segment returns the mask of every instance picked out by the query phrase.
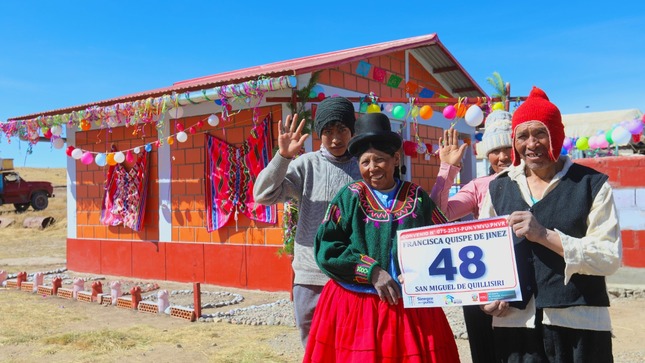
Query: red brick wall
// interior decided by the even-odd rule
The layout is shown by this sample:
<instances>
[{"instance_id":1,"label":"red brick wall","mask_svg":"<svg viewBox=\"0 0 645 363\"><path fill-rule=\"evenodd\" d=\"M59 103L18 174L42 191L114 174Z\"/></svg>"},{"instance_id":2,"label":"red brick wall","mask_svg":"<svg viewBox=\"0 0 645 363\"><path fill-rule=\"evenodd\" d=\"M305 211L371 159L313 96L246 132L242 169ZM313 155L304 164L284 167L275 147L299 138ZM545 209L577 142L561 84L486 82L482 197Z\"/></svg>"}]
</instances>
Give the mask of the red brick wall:
<instances>
[{"instance_id":1,"label":"red brick wall","mask_svg":"<svg viewBox=\"0 0 645 363\"><path fill-rule=\"evenodd\" d=\"M158 240L158 193L158 185L155 177L151 178L149 186L144 220L142 229L136 232L129 228L121 226L105 226L100 223L100 213L108 167L98 167L95 163L86 165L78 161L76 166L77 232L78 238L126 240L146 241L151 240ZM94 152L107 152L113 143L117 150L125 150L156 141L157 135L154 125L145 125L145 136L140 132L135 135L133 127L116 127L109 130L95 130L77 133L75 147ZM157 151L154 147L148 157L150 175L157 176Z\"/></svg>"},{"instance_id":2,"label":"red brick wall","mask_svg":"<svg viewBox=\"0 0 645 363\"><path fill-rule=\"evenodd\" d=\"M614 199L619 216L623 246L623 265L634 267L645 267L645 178L643 174L645 167L645 156L636 155L632 156L608 157L580 159L574 161L579 164L588 166L608 175L609 181L613 188Z\"/></svg>"}]
</instances>

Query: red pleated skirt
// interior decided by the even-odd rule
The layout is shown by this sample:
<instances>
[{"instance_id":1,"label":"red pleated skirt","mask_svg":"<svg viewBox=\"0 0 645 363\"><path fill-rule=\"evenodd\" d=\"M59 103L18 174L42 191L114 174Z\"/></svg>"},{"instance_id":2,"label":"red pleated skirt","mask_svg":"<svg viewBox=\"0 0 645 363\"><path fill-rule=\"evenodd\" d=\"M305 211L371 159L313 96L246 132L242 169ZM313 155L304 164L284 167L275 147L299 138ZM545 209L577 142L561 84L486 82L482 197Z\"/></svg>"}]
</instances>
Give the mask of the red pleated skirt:
<instances>
[{"instance_id":1,"label":"red pleated skirt","mask_svg":"<svg viewBox=\"0 0 645 363\"><path fill-rule=\"evenodd\" d=\"M348 363L354 362L361 363L381 362L388 363L426 363L430 362L445 363L459 362L459 356L454 336L442 308L412 308L404 309L402 299L395 306L381 301L377 295L349 291L331 279L325 286L317 305L310 332L303 362L329 363L333 362Z\"/></svg>"}]
</instances>

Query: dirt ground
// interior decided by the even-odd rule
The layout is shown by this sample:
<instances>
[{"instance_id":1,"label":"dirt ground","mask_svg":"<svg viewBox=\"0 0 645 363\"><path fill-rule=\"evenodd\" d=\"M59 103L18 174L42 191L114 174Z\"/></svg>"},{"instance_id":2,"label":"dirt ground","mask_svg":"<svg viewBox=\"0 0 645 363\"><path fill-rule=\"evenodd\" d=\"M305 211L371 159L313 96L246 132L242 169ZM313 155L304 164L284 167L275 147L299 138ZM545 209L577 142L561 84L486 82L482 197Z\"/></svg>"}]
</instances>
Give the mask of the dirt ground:
<instances>
[{"instance_id":1,"label":"dirt ground","mask_svg":"<svg viewBox=\"0 0 645 363\"><path fill-rule=\"evenodd\" d=\"M0 289L0 362L37 362L44 358L52 362L111 362L117 359L122 360L169 362L180 361L205 362L300 362L303 353L296 328L285 326L260 326L236 325L223 322L190 322L177 318L156 315L47 296L47 297L16 290ZM635 299L612 299L611 313L615 338L613 342L616 362L645 362L645 348L642 343L645 333L641 323L645 318L645 298ZM274 293L236 289L210 285L202 285L202 291L227 291L244 295L244 302L233 307L224 307L223 311L233 308L269 303L290 297L288 293ZM191 289L190 284L157 281L162 289L173 290ZM463 363L471 362L467 341L458 339L458 346ZM9 261L25 266L33 262L35 272L43 261L40 257ZM6 260L0 259L0 269L9 267ZM115 276L105 276L107 280L126 279ZM77 274L72 271L66 271L71 277ZM88 342L89 335L97 338ZM72 331L75 336L68 336ZM132 343L124 345L124 341Z\"/></svg>"},{"instance_id":2,"label":"dirt ground","mask_svg":"<svg viewBox=\"0 0 645 363\"><path fill-rule=\"evenodd\" d=\"M0 362L113 362L119 360L169 362L183 361L196 362L300 362L303 353L297 329L291 326L267 326L237 325L224 322L192 322L164 315L156 315L47 296L0 288ZM65 267L65 238L66 234L65 193L64 185L50 201L48 210L15 215L11 206L0 206L0 217L17 218L16 226L0 229L0 269L10 273L48 271ZM610 311L614 330L613 350L616 362L645 362L645 329L641 326L645 318L645 298L632 299L612 299ZM202 291L226 291L240 294L245 298L241 304L216 309L221 311L269 303L289 298L289 294L244 290L202 284ZM54 215L57 221L55 225L45 230L24 229L20 225L24 218L38 215ZM158 283L160 288L170 291L192 289L192 284L139 280L143 282ZM471 362L467 340L457 339L461 360L466 363ZM105 282L120 279L135 280L116 276L104 276ZM60 173L59 180L56 185L64 184L64 173ZM88 275L67 271L68 276ZM30 179L40 179L39 174Z\"/></svg>"}]
</instances>

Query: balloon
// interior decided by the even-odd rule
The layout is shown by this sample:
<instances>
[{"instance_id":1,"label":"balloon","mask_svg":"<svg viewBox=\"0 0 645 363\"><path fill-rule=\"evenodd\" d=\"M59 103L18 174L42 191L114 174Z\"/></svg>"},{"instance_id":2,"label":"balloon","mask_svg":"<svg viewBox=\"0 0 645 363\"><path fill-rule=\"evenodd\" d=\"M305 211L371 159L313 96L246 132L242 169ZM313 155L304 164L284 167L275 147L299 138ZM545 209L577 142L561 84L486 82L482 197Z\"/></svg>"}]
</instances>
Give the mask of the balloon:
<instances>
[{"instance_id":1,"label":"balloon","mask_svg":"<svg viewBox=\"0 0 645 363\"><path fill-rule=\"evenodd\" d=\"M174 143L174 138L171 136L170 135L167 139L168 146L169 145L173 145Z\"/></svg>"},{"instance_id":2,"label":"balloon","mask_svg":"<svg viewBox=\"0 0 645 363\"><path fill-rule=\"evenodd\" d=\"M76 148L71 153L72 158L77 159L75 160L81 159L81 158L83 155L83 150Z\"/></svg>"},{"instance_id":3,"label":"balloon","mask_svg":"<svg viewBox=\"0 0 645 363\"><path fill-rule=\"evenodd\" d=\"M178 142L182 143L187 141L188 136L185 131L180 131L182 132L177 133L176 137Z\"/></svg>"},{"instance_id":4,"label":"balloon","mask_svg":"<svg viewBox=\"0 0 645 363\"><path fill-rule=\"evenodd\" d=\"M478 126L483 122L484 118L483 112L479 106L474 105L470 107L469 107L465 113L465 121L468 125L472 127L476 127Z\"/></svg>"},{"instance_id":5,"label":"balloon","mask_svg":"<svg viewBox=\"0 0 645 363\"><path fill-rule=\"evenodd\" d=\"M497 102L493 104L492 109L493 111L500 110L505 110L504 105L504 104L500 102Z\"/></svg>"},{"instance_id":6,"label":"balloon","mask_svg":"<svg viewBox=\"0 0 645 363\"><path fill-rule=\"evenodd\" d=\"M133 150L133 151L135 154L139 154L141 152L141 148L139 147L135 147Z\"/></svg>"},{"instance_id":7,"label":"balloon","mask_svg":"<svg viewBox=\"0 0 645 363\"><path fill-rule=\"evenodd\" d=\"M91 128L91 124L90 122L86 120L82 120L80 124L81 130L86 131L90 130Z\"/></svg>"},{"instance_id":8,"label":"balloon","mask_svg":"<svg viewBox=\"0 0 645 363\"><path fill-rule=\"evenodd\" d=\"M72 155L73 150L75 150L75 147L70 145L71 146L68 146L66 150L66 154L71 157Z\"/></svg>"},{"instance_id":9,"label":"balloon","mask_svg":"<svg viewBox=\"0 0 645 363\"><path fill-rule=\"evenodd\" d=\"M115 160L114 159L114 153L108 153L106 157L106 162L108 165L113 166L117 164Z\"/></svg>"},{"instance_id":10,"label":"balloon","mask_svg":"<svg viewBox=\"0 0 645 363\"><path fill-rule=\"evenodd\" d=\"M598 136L593 136L588 139L589 148L594 149L600 148L600 144Z\"/></svg>"},{"instance_id":11,"label":"balloon","mask_svg":"<svg viewBox=\"0 0 645 363\"><path fill-rule=\"evenodd\" d=\"M405 118L406 112L405 108L403 106L399 105L398 105L394 107L392 111L392 115L396 118L401 119Z\"/></svg>"},{"instance_id":12,"label":"balloon","mask_svg":"<svg viewBox=\"0 0 645 363\"><path fill-rule=\"evenodd\" d=\"M392 112L394 106L391 104L389 103L385 105L385 111L390 112Z\"/></svg>"},{"instance_id":13,"label":"balloon","mask_svg":"<svg viewBox=\"0 0 645 363\"><path fill-rule=\"evenodd\" d=\"M321 85L317 84L314 86L313 86L310 92L311 94L312 92L314 96L310 98L317 98L320 93L323 93L324 95L324 89Z\"/></svg>"},{"instance_id":14,"label":"balloon","mask_svg":"<svg viewBox=\"0 0 645 363\"><path fill-rule=\"evenodd\" d=\"M567 155L568 154L568 150L564 147L561 149L561 153L559 154L563 155Z\"/></svg>"},{"instance_id":15,"label":"balloon","mask_svg":"<svg viewBox=\"0 0 645 363\"><path fill-rule=\"evenodd\" d=\"M56 136L60 136L62 133L62 127L59 125L53 125L50 129L51 133Z\"/></svg>"},{"instance_id":16,"label":"balloon","mask_svg":"<svg viewBox=\"0 0 645 363\"><path fill-rule=\"evenodd\" d=\"M183 131L184 131L184 125L180 123L177 123L175 126L176 131L180 132Z\"/></svg>"},{"instance_id":17,"label":"balloon","mask_svg":"<svg viewBox=\"0 0 645 363\"><path fill-rule=\"evenodd\" d=\"M125 158L126 162L129 163L133 163L135 161L135 157L132 151L130 150L129 149L126 153Z\"/></svg>"},{"instance_id":18,"label":"balloon","mask_svg":"<svg viewBox=\"0 0 645 363\"><path fill-rule=\"evenodd\" d=\"M417 106L413 106L410 113L412 117L418 117L419 115L419 107Z\"/></svg>"},{"instance_id":19,"label":"balloon","mask_svg":"<svg viewBox=\"0 0 645 363\"><path fill-rule=\"evenodd\" d=\"M94 162L94 158L90 152L88 151L84 153L81 158L81 162L86 165L88 165Z\"/></svg>"},{"instance_id":20,"label":"balloon","mask_svg":"<svg viewBox=\"0 0 645 363\"><path fill-rule=\"evenodd\" d=\"M123 152L119 151L114 154L114 161L120 164L121 162L122 164L125 160L125 155Z\"/></svg>"},{"instance_id":21,"label":"balloon","mask_svg":"<svg viewBox=\"0 0 645 363\"><path fill-rule=\"evenodd\" d=\"M367 113L376 113L380 112L380 107L376 104L370 104L367 108Z\"/></svg>"},{"instance_id":22,"label":"balloon","mask_svg":"<svg viewBox=\"0 0 645 363\"><path fill-rule=\"evenodd\" d=\"M211 126L216 126L218 125L220 120L219 119L217 115L213 114L211 114L208 118L208 124Z\"/></svg>"},{"instance_id":23,"label":"balloon","mask_svg":"<svg viewBox=\"0 0 645 363\"><path fill-rule=\"evenodd\" d=\"M576 148L582 151L589 149L588 138L584 137L580 137L576 142Z\"/></svg>"},{"instance_id":24,"label":"balloon","mask_svg":"<svg viewBox=\"0 0 645 363\"><path fill-rule=\"evenodd\" d=\"M152 145L150 144L146 144L145 146L145 150L146 152L150 152L152 149Z\"/></svg>"},{"instance_id":25,"label":"balloon","mask_svg":"<svg viewBox=\"0 0 645 363\"><path fill-rule=\"evenodd\" d=\"M482 141L483 137L483 133L479 132L478 131L475 135L475 139L478 141Z\"/></svg>"},{"instance_id":26,"label":"balloon","mask_svg":"<svg viewBox=\"0 0 645 363\"><path fill-rule=\"evenodd\" d=\"M611 134L612 136L613 127L611 130L605 133L605 138L609 145L614 143Z\"/></svg>"},{"instance_id":27,"label":"balloon","mask_svg":"<svg viewBox=\"0 0 645 363\"><path fill-rule=\"evenodd\" d=\"M61 149L63 147L65 142L64 141L62 138L57 138L52 141L52 143L53 147L57 149Z\"/></svg>"},{"instance_id":28,"label":"balloon","mask_svg":"<svg viewBox=\"0 0 645 363\"><path fill-rule=\"evenodd\" d=\"M106 165L106 156L104 153L101 153L97 154L94 161L98 166L102 167Z\"/></svg>"},{"instance_id":29,"label":"balloon","mask_svg":"<svg viewBox=\"0 0 645 363\"><path fill-rule=\"evenodd\" d=\"M573 141L572 140L570 137L565 137L564 141L563 142L563 148L567 149L565 150L569 150L571 149L573 145Z\"/></svg>"},{"instance_id":30,"label":"balloon","mask_svg":"<svg viewBox=\"0 0 645 363\"><path fill-rule=\"evenodd\" d=\"M447 105L443 110L443 114L445 118L451 120L455 118L456 114L456 109L451 105Z\"/></svg>"},{"instance_id":31,"label":"balloon","mask_svg":"<svg viewBox=\"0 0 645 363\"><path fill-rule=\"evenodd\" d=\"M323 101L325 98L326 97L324 92L319 92L321 93L318 93L316 98L320 101Z\"/></svg>"},{"instance_id":32,"label":"balloon","mask_svg":"<svg viewBox=\"0 0 645 363\"><path fill-rule=\"evenodd\" d=\"M190 134L195 134L196 132L196 128L195 126L191 126L189 129Z\"/></svg>"},{"instance_id":33,"label":"balloon","mask_svg":"<svg viewBox=\"0 0 645 363\"><path fill-rule=\"evenodd\" d=\"M606 138L604 134L600 134L602 135L597 136L596 140L599 148L606 148L609 146L609 142L606 139Z\"/></svg>"},{"instance_id":34,"label":"balloon","mask_svg":"<svg viewBox=\"0 0 645 363\"><path fill-rule=\"evenodd\" d=\"M615 144L621 146L627 145L630 142L631 138L631 134L625 127L621 126L617 126L612 132L611 136Z\"/></svg>"},{"instance_id":35,"label":"balloon","mask_svg":"<svg viewBox=\"0 0 645 363\"><path fill-rule=\"evenodd\" d=\"M636 135L641 133L643 130L643 124L640 120L636 119L635 120L629 121L626 126L626 128L632 135Z\"/></svg>"},{"instance_id":36,"label":"balloon","mask_svg":"<svg viewBox=\"0 0 645 363\"><path fill-rule=\"evenodd\" d=\"M431 118L433 114L433 110L430 105L426 105L422 106L419 112L419 116L420 115L422 119L426 119L426 120Z\"/></svg>"}]
</instances>

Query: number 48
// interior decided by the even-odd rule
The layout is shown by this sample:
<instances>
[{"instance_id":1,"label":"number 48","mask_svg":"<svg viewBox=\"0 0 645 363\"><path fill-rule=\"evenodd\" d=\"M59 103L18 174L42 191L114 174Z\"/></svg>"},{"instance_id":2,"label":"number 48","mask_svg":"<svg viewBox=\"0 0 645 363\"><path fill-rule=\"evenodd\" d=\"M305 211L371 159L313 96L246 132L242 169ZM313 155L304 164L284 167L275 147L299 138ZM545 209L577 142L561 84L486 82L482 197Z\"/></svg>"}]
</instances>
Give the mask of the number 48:
<instances>
[{"instance_id":1,"label":"number 48","mask_svg":"<svg viewBox=\"0 0 645 363\"><path fill-rule=\"evenodd\" d=\"M459 268L459 272L465 279L476 279L482 277L486 271L486 265L482 262L483 253L482 249L477 246L467 246L459 250L458 254L461 261ZM439 253L429 267L428 271L430 276L443 275L449 281L454 280L457 273L457 268L453 264L451 249L447 248L443 248ZM475 266L474 271L470 271L471 264Z\"/></svg>"}]
</instances>

